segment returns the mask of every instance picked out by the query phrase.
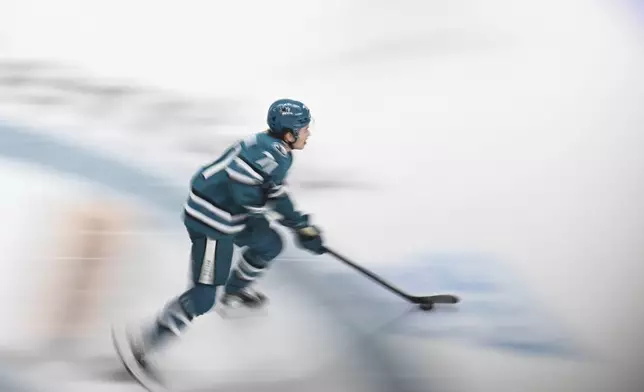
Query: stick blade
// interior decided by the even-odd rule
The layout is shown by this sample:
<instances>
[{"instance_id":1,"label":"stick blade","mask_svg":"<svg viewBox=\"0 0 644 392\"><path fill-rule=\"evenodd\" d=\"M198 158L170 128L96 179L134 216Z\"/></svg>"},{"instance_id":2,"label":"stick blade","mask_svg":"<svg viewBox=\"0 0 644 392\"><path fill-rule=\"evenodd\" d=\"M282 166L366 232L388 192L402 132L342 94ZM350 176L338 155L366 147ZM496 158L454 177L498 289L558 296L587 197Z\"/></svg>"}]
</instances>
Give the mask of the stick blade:
<instances>
[{"instance_id":1,"label":"stick blade","mask_svg":"<svg viewBox=\"0 0 644 392\"><path fill-rule=\"evenodd\" d=\"M460 302L460 298L457 296L449 294L439 294L435 295L420 297L413 297L412 302L419 304L431 304L429 303L438 304L455 304Z\"/></svg>"}]
</instances>

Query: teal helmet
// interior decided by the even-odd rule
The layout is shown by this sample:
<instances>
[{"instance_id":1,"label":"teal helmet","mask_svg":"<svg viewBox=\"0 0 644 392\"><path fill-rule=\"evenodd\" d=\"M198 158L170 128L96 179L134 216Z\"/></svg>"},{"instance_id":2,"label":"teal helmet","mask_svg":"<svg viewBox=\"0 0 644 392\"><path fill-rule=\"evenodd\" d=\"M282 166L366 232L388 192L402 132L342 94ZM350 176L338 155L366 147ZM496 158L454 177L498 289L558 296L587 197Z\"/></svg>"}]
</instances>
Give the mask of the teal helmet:
<instances>
[{"instance_id":1,"label":"teal helmet","mask_svg":"<svg viewBox=\"0 0 644 392\"><path fill-rule=\"evenodd\" d=\"M290 132L297 138L299 130L309 125L311 121L311 116L310 111L306 105L299 101L290 99L279 99L270 105L267 116L267 121L270 132L278 137L282 137L285 133Z\"/></svg>"}]
</instances>

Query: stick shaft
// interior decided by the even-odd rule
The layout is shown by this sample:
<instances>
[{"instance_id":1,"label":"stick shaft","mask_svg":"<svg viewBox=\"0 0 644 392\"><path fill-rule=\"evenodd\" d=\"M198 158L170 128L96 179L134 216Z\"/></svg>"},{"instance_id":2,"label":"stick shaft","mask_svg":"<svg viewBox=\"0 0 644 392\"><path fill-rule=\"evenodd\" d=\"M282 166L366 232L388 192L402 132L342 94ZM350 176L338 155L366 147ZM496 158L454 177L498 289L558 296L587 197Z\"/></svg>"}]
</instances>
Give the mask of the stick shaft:
<instances>
[{"instance_id":1,"label":"stick shaft","mask_svg":"<svg viewBox=\"0 0 644 392\"><path fill-rule=\"evenodd\" d=\"M411 296L398 288L394 285L388 282L378 275L371 271L355 263L347 258L328 248L325 248L328 254L332 255L332 256L360 272L364 275L386 288L400 296L408 300L413 302Z\"/></svg>"}]
</instances>

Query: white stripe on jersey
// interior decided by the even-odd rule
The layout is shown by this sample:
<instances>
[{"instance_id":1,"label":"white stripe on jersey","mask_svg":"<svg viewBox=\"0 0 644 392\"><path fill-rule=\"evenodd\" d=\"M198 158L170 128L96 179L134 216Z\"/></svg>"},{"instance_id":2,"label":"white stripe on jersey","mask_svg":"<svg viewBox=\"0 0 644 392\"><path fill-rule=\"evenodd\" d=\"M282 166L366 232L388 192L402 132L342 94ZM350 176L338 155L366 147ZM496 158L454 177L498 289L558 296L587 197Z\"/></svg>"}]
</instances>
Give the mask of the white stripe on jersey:
<instances>
[{"instance_id":1,"label":"white stripe on jersey","mask_svg":"<svg viewBox=\"0 0 644 392\"><path fill-rule=\"evenodd\" d=\"M287 187L283 185L279 185L274 187L270 190L273 191L267 196L270 198L276 198L281 196L287 192Z\"/></svg>"},{"instance_id":2,"label":"white stripe on jersey","mask_svg":"<svg viewBox=\"0 0 644 392\"><path fill-rule=\"evenodd\" d=\"M235 159L242 149L241 145L237 144L234 149L224 160L209 167L202 172L203 177L206 179L210 177L225 168Z\"/></svg>"},{"instance_id":3,"label":"white stripe on jersey","mask_svg":"<svg viewBox=\"0 0 644 392\"><path fill-rule=\"evenodd\" d=\"M249 185L257 185L261 184L261 181L259 181L249 176L243 174L228 167L228 168L225 169L228 174L230 178L238 182Z\"/></svg>"},{"instance_id":4,"label":"white stripe on jersey","mask_svg":"<svg viewBox=\"0 0 644 392\"><path fill-rule=\"evenodd\" d=\"M215 220L192 208L187 203L184 205L184 209L187 214L198 220L212 228L227 234L235 234L241 232L245 228L246 224L231 226L218 222Z\"/></svg>"},{"instance_id":5,"label":"white stripe on jersey","mask_svg":"<svg viewBox=\"0 0 644 392\"><path fill-rule=\"evenodd\" d=\"M266 206L258 207L248 206L244 206L250 213L257 214L263 214L269 211L269 210Z\"/></svg>"},{"instance_id":6,"label":"white stripe on jersey","mask_svg":"<svg viewBox=\"0 0 644 392\"><path fill-rule=\"evenodd\" d=\"M214 214L230 222L234 223L245 219L248 215L246 214L232 215L228 212L221 209L217 207L205 200L197 196L192 192L190 192L189 197L192 201L201 206L205 208Z\"/></svg>"}]
</instances>

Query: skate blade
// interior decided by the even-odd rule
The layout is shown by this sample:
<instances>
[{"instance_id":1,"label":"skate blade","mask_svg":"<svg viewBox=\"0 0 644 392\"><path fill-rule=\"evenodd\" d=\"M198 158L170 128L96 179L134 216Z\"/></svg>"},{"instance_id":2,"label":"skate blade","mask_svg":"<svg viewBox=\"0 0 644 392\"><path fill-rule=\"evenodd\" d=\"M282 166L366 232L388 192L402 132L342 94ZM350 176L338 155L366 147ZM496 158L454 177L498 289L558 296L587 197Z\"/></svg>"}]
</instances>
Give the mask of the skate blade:
<instances>
[{"instance_id":1,"label":"skate blade","mask_svg":"<svg viewBox=\"0 0 644 392\"><path fill-rule=\"evenodd\" d=\"M262 318L268 316L268 312L265 306L257 309L245 307L232 307L220 305L214 308L215 312L219 314L222 318L227 319L243 319Z\"/></svg>"},{"instance_id":2,"label":"skate blade","mask_svg":"<svg viewBox=\"0 0 644 392\"><path fill-rule=\"evenodd\" d=\"M113 346L123 365L132 378L144 388L150 392L171 392L166 387L147 375L144 369L140 367L131 349L126 328L113 326L111 331Z\"/></svg>"}]
</instances>

